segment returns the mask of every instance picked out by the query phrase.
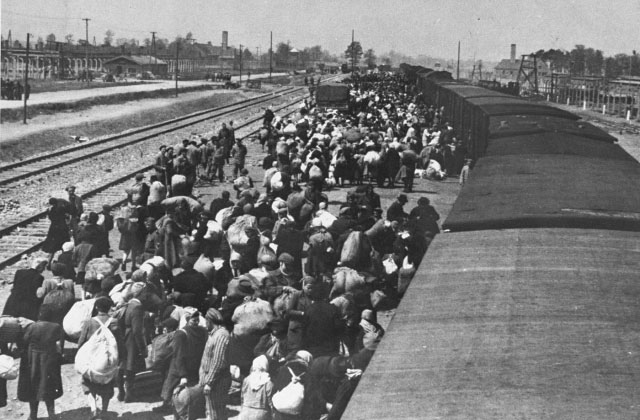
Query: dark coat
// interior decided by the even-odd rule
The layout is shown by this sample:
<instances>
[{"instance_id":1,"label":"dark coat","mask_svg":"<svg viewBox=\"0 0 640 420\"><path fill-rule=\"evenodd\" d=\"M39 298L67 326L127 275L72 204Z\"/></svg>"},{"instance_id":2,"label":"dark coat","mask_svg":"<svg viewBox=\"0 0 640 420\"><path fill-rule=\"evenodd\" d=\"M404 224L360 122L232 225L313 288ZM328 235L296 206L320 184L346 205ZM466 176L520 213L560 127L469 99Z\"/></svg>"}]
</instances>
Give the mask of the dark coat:
<instances>
[{"instance_id":1,"label":"dark coat","mask_svg":"<svg viewBox=\"0 0 640 420\"><path fill-rule=\"evenodd\" d=\"M27 327L24 337L24 341L27 346L21 357L18 387L18 400L26 402L53 400L63 395L63 391L60 371L62 359L61 354L57 352L56 344L64 338L64 332L60 324L44 321L39 321Z\"/></svg>"},{"instance_id":2,"label":"dark coat","mask_svg":"<svg viewBox=\"0 0 640 420\"><path fill-rule=\"evenodd\" d=\"M3 315L9 315L15 317L24 317L36 321L38 317L41 300L36 295L37 289L42 286L44 278L36 269L21 269L16 271L14 278L13 287L4 307Z\"/></svg>"},{"instance_id":3,"label":"dark coat","mask_svg":"<svg viewBox=\"0 0 640 420\"><path fill-rule=\"evenodd\" d=\"M138 372L144 370L145 366L146 349L146 345L144 337L144 310L140 301L134 298L130 300L125 311L124 315L121 319L122 324L119 329L124 332L124 346L126 351L125 355L121 356L121 360L124 360L123 365L124 369L129 371Z\"/></svg>"}]
</instances>

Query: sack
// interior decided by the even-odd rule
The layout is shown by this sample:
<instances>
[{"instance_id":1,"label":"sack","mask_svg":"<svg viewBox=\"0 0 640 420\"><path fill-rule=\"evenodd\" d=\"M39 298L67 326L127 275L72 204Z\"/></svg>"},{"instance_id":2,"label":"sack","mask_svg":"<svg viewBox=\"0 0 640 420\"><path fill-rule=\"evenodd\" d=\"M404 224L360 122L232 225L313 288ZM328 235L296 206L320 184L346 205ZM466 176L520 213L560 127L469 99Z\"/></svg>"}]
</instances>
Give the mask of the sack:
<instances>
[{"instance_id":1,"label":"sack","mask_svg":"<svg viewBox=\"0 0 640 420\"><path fill-rule=\"evenodd\" d=\"M235 208L232 206L220 210L216 215L215 220L223 229L227 229L232 223L233 225L233 220L232 216Z\"/></svg>"},{"instance_id":2,"label":"sack","mask_svg":"<svg viewBox=\"0 0 640 420\"><path fill-rule=\"evenodd\" d=\"M272 190L276 192L281 191L284 187L284 183L282 179L282 173L280 172L276 172L276 173L272 175L269 182Z\"/></svg>"},{"instance_id":3,"label":"sack","mask_svg":"<svg viewBox=\"0 0 640 420\"><path fill-rule=\"evenodd\" d=\"M75 301L75 297L74 292L69 290L63 289L57 289L51 291L46 294L43 300L43 305L46 304L51 306L56 312L59 311L63 312L62 318L73 305Z\"/></svg>"},{"instance_id":4,"label":"sack","mask_svg":"<svg viewBox=\"0 0 640 420\"><path fill-rule=\"evenodd\" d=\"M174 332L171 332L162 334L154 338L148 348L148 356L145 360L147 369L163 369L169 362L173 354L173 340Z\"/></svg>"},{"instance_id":5,"label":"sack","mask_svg":"<svg viewBox=\"0 0 640 420\"><path fill-rule=\"evenodd\" d=\"M227 238L230 245L235 248L240 247L240 248L248 245L250 238L259 235L257 228L256 218L252 216L250 217L238 217L235 223L230 226L227 232Z\"/></svg>"},{"instance_id":6,"label":"sack","mask_svg":"<svg viewBox=\"0 0 640 420\"><path fill-rule=\"evenodd\" d=\"M186 185L187 183L186 176L178 174L176 174L172 176L171 181L171 190L174 195L180 195L184 192L186 192Z\"/></svg>"},{"instance_id":7,"label":"sack","mask_svg":"<svg viewBox=\"0 0 640 420\"><path fill-rule=\"evenodd\" d=\"M259 265L263 256L268 256L273 262L277 262L277 259L275 251L268 245L270 244L261 244L257 254L257 261Z\"/></svg>"},{"instance_id":8,"label":"sack","mask_svg":"<svg viewBox=\"0 0 640 420\"><path fill-rule=\"evenodd\" d=\"M404 294L410 283L416 271L414 264L408 262L408 257L405 257L403 261L402 267L398 270L398 292L400 295Z\"/></svg>"},{"instance_id":9,"label":"sack","mask_svg":"<svg viewBox=\"0 0 640 420\"><path fill-rule=\"evenodd\" d=\"M207 280L211 283L213 283L215 276L215 272L216 270L215 265L212 260L207 257L203 254L201 254L194 264L193 268L196 271L203 274Z\"/></svg>"},{"instance_id":10,"label":"sack","mask_svg":"<svg viewBox=\"0 0 640 420\"><path fill-rule=\"evenodd\" d=\"M202 204L197 200L191 197L186 196L182 195L178 195L162 200L161 205L168 209L177 209L182 207L187 208L192 215L201 212L203 208Z\"/></svg>"},{"instance_id":11,"label":"sack","mask_svg":"<svg viewBox=\"0 0 640 420\"><path fill-rule=\"evenodd\" d=\"M251 184L248 177L244 176L240 176L233 181L234 187L242 191L251 188Z\"/></svg>"},{"instance_id":12,"label":"sack","mask_svg":"<svg viewBox=\"0 0 640 420\"><path fill-rule=\"evenodd\" d=\"M354 268L358 268L359 265L368 266L369 264L367 260L371 250L370 242L363 232L355 231L350 233L343 245L340 260L343 265Z\"/></svg>"},{"instance_id":13,"label":"sack","mask_svg":"<svg viewBox=\"0 0 640 420\"><path fill-rule=\"evenodd\" d=\"M387 275L391 275L397 272L398 271L398 267L393 258L389 257L382 262L385 272Z\"/></svg>"},{"instance_id":14,"label":"sack","mask_svg":"<svg viewBox=\"0 0 640 420\"><path fill-rule=\"evenodd\" d=\"M373 309L377 310L388 303L389 299L385 293L380 290L374 290L370 295L371 304Z\"/></svg>"},{"instance_id":15,"label":"sack","mask_svg":"<svg viewBox=\"0 0 640 420\"><path fill-rule=\"evenodd\" d=\"M323 179L323 174L321 169L316 165L315 165L310 168L309 173L309 179L312 180L318 180Z\"/></svg>"},{"instance_id":16,"label":"sack","mask_svg":"<svg viewBox=\"0 0 640 420\"><path fill-rule=\"evenodd\" d=\"M8 355L2 354L0 357L0 379L10 380L14 380L18 377L19 367L19 363L12 357Z\"/></svg>"},{"instance_id":17,"label":"sack","mask_svg":"<svg viewBox=\"0 0 640 420\"><path fill-rule=\"evenodd\" d=\"M275 298L273 305L273 310L277 319L286 319L286 314L289 307L294 294L290 292L284 292Z\"/></svg>"},{"instance_id":18,"label":"sack","mask_svg":"<svg viewBox=\"0 0 640 420\"><path fill-rule=\"evenodd\" d=\"M156 181L151 184L150 188L150 192L149 196L147 200L147 205L154 204L158 204L166 198L166 188L160 181Z\"/></svg>"},{"instance_id":19,"label":"sack","mask_svg":"<svg viewBox=\"0 0 640 420\"><path fill-rule=\"evenodd\" d=\"M237 307L234 311L232 318L234 325L233 333L239 337L250 335L260 335L266 331L268 323L274 319L274 314L269 302L258 298L246 298L244 303Z\"/></svg>"},{"instance_id":20,"label":"sack","mask_svg":"<svg viewBox=\"0 0 640 420\"><path fill-rule=\"evenodd\" d=\"M96 317L95 319L101 324L99 329L78 349L75 359L75 370L91 382L101 384L106 384L112 381L117 375L119 362L117 342L113 334L108 328L112 318L103 324Z\"/></svg>"},{"instance_id":21,"label":"sack","mask_svg":"<svg viewBox=\"0 0 640 420\"><path fill-rule=\"evenodd\" d=\"M125 298L132 286L133 282L129 280L116 285L109 291L109 296L117 307L125 303Z\"/></svg>"},{"instance_id":22,"label":"sack","mask_svg":"<svg viewBox=\"0 0 640 420\"><path fill-rule=\"evenodd\" d=\"M180 385L174 389L172 399L177 417L181 420L193 420L206 417L205 406L204 390L202 385L197 384L192 387Z\"/></svg>"},{"instance_id":23,"label":"sack","mask_svg":"<svg viewBox=\"0 0 640 420\"><path fill-rule=\"evenodd\" d=\"M379 153L375 151L370 151L365 154L364 158L364 162L367 164L371 165L375 165L379 163L380 157Z\"/></svg>"},{"instance_id":24,"label":"sack","mask_svg":"<svg viewBox=\"0 0 640 420\"><path fill-rule=\"evenodd\" d=\"M338 267L334 270L333 279L333 286L330 295L330 300L347 292L354 293L365 288L366 284L365 278L355 270L348 267Z\"/></svg>"},{"instance_id":25,"label":"sack","mask_svg":"<svg viewBox=\"0 0 640 420\"><path fill-rule=\"evenodd\" d=\"M297 131L296 127L293 123L289 123L283 130L283 133L286 135L295 135Z\"/></svg>"},{"instance_id":26,"label":"sack","mask_svg":"<svg viewBox=\"0 0 640 420\"><path fill-rule=\"evenodd\" d=\"M272 400L273 407L279 412L283 414L293 415L297 415L301 414L304 398L304 387L300 382L301 376L296 376L291 369L287 367L291 375L291 382L285 387L273 395Z\"/></svg>"},{"instance_id":27,"label":"sack","mask_svg":"<svg viewBox=\"0 0 640 420\"><path fill-rule=\"evenodd\" d=\"M117 270L120 265L116 259L110 258L93 258L86 264L85 271L85 280L93 281L94 280L98 280L98 275L102 275L103 278L108 277L114 274Z\"/></svg>"},{"instance_id":28,"label":"sack","mask_svg":"<svg viewBox=\"0 0 640 420\"><path fill-rule=\"evenodd\" d=\"M207 231L203 237L203 239L208 240L214 242L219 242L222 237L224 233L221 224L214 220L209 220L207 223Z\"/></svg>"},{"instance_id":29,"label":"sack","mask_svg":"<svg viewBox=\"0 0 640 420\"><path fill-rule=\"evenodd\" d=\"M96 299L90 299L76 302L65 316L63 320L63 328L65 332L72 340L76 341L79 339L82 328L87 321L91 319L91 314L93 310Z\"/></svg>"},{"instance_id":30,"label":"sack","mask_svg":"<svg viewBox=\"0 0 640 420\"><path fill-rule=\"evenodd\" d=\"M21 341L23 334L23 329L20 324L19 319L11 316L0 316L0 342L7 343L15 343Z\"/></svg>"}]
</instances>

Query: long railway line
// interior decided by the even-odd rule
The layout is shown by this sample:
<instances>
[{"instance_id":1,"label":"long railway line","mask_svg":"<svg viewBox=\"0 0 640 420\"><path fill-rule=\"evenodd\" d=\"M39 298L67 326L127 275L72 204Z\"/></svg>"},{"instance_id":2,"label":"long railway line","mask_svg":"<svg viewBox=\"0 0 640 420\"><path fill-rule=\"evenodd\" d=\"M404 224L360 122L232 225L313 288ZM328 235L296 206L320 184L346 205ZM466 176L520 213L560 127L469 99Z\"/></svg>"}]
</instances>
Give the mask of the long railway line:
<instances>
[{"instance_id":1,"label":"long railway line","mask_svg":"<svg viewBox=\"0 0 640 420\"><path fill-rule=\"evenodd\" d=\"M0 166L0 185L4 185L69 165L144 141L156 138L163 134L200 123L270 101L277 97L291 94L303 89L288 87L272 93L241 101L222 107L197 112L181 117L113 136L94 142L58 151L46 156L33 158L14 164ZM4 221L0 227L0 271L19 261L23 257L39 249L45 239L49 225L46 210L31 215L18 217ZM81 195L83 199L86 211L100 211L102 204L108 204L115 208L123 204L126 199L124 192L125 187L133 182L135 174L153 168L148 164L104 180L102 184ZM274 112L282 111L298 103L308 95L305 94L275 109ZM237 126L236 130L249 127L262 119L262 116L252 118ZM253 130L241 138L246 139L255 134L259 130ZM286 113L287 116L295 112L295 109Z\"/></svg>"},{"instance_id":2,"label":"long railway line","mask_svg":"<svg viewBox=\"0 0 640 420\"><path fill-rule=\"evenodd\" d=\"M5 185L55 169L117 149L135 144L174 131L215 118L221 117L240 110L266 102L285 95L295 93L303 88L287 87L277 91L214 108L200 111L176 118L111 136L95 141L60 150L47 154L0 166L0 185Z\"/></svg>"}]
</instances>

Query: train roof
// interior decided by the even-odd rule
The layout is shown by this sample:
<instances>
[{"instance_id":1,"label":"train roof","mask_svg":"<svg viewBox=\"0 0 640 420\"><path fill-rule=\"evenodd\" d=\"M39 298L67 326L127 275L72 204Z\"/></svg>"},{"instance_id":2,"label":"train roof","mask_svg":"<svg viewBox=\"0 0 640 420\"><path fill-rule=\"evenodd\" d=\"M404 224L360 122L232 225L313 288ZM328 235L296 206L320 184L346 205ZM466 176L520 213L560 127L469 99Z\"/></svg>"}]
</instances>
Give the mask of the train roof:
<instances>
[{"instance_id":1,"label":"train roof","mask_svg":"<svg viewBox=\"0 0 640 420\"><path fill-rule=\"evenodd\" d=\"M637 419L640 382L640 307L637 303L640 296L640 232L629 232L571 229L523 229L439 234L432 243L428 254L409 287L341 419L567 419Z\"/></svg>"},{"instance_id":2,"label":"train roof","mask_svg":"<svg viewBox=\"0 0 640 420\"><path fill-rule=\"evenodd\" d=\"M634 161L633 157L621 147L596 139L579 135L568 134L564 132L549 132L541 131L528 134L493 138L489 139L488 146L484 156L525 155L537 154L542 155L571 155L604 159Z\"/></svg>"},{"instance_id":3,"label":"train roof","mask_svg":"<svg viewBox=\"0 0 640 420\"><path fill-rule=\"evenodd\" d=\"M602 129L582 120L573 120L555 116L543 115L534 115L518 114L514 115L498 115L489 118L489 138L505 137L546 132L559 133L563 133L595 139L610 143L617 142L617 139Z\"/></svg>"},{"instance_id":4,"label":"train roof","mask_svg":"<svg viewBox=\"0 0 640 420\"><path fill-rule=\"evenodd\" d=\"M505 97L487 97L469 98L467 102L482 110L487 116L512 115L517 114L542 115L555 116L568 119L578 120L580 117L570 112L557 108L533 102L526 101L506 94Z\"/></svg>"},{"instance_id":5,"label":"train roof","mask_svg":"<svg viewBox=\"0 0 640 420\"><path fill-rule=\"evenodd\" d=\"M462 98L473 98L488 97L505 98L509 98L513 99L514 96L495 91L488 89L482 87L464 84L447 84L446 88Z\"/></svg>"},{"instance_id":6,"label":"train roof","mask_svg":"<svg viewBox=\"0 0 640 420\"><path fill-rule=\"evenodd\" d=\"M519 155L485 156L479 160L453 206L452 210L443 225L444 230L460 231L508 228L554 227L591 228L631 230L640 230L640 165L636 160L610 159L563 154L527 154Z\"/></svg>"}]
</instances>

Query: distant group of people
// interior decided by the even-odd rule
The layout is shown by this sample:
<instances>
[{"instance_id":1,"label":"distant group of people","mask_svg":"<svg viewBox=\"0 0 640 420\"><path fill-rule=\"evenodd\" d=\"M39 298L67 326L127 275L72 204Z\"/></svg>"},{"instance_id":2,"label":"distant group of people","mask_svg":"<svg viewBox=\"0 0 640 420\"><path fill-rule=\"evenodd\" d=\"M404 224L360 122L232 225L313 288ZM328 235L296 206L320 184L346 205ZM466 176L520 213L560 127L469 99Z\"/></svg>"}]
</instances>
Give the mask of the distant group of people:
<instances>
[{"instance_id":1,"label":"distant group of people","mask_svg":"<svg viewBox=\"0 0 640 420\"><path fill-rule=\"evenodd\" d=\"M376 320L379 310L393 307L406 290L433 237L439 233L439 215L425 196L408 209L415 171L431 164L417 155L434 140L420 136L430 113L424 105L416 105L405 80L398 75L381 74L354 78L352 86L356 108L353 114L314 111L313 102L302 103L297 119L285 119L266 108L259 140L265 153L262 163L262 190L258 190L245 165L248 152L243 140L236 138L232 122L224 123L218 132L207 137L195 136L176 145L160 147L152 175L138 174L126 188L127 204L114 215L107 205L99 212L86 212L73 186L67 187L68 199L51 199L48 213L52 224L43 249L50 254L48 259L35 261L30 269L18 270L4 315L31 320L20 339L21 369L18 399L29 402L33 420L40 400L54 415L54 400L63 394L59 358L70 331L63 329L63 320L77 302L73 283L82 284L81 299L92 299L77 340L79 347L93 346L92 337L104 333L118 345L116 369L97 368L95 375L83 374L80 380L94 419L106 413L117 388L119 401L136 401L143 390L135 385L136 374L151 368L163 377L160 411L172 411L179 419L226 419L231 396L239 395L240 419L339 419L385 331ZM192 196L197 181L230 185L210 203L201 203ZM397 182L405 187L385 212L374 186L394 188ZM326 191L348 181L351 189L332 213ZM122 258L112 259L108 236L116 228ZM42 273L49 268L54 279L44 280ZM232 176L225 176L224 166L232 164ZM99 360L109 360L98 349Z\"/></svg>"},{"instance_id":2,"label":"distant group of people","mask_svg":"<svg viewBox=\"0 0 640 420\"><path fill-rule=\"evenodd\" d=\"M30 96L31 88L30 84L28 82L24 88L19 80L9 80L1 79L1 95L2 99L13 100L23 100L23 93L28 101Z\"/></svg>"}]
</instances>

